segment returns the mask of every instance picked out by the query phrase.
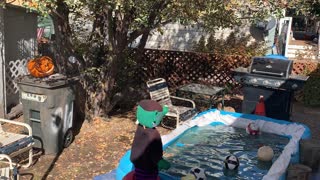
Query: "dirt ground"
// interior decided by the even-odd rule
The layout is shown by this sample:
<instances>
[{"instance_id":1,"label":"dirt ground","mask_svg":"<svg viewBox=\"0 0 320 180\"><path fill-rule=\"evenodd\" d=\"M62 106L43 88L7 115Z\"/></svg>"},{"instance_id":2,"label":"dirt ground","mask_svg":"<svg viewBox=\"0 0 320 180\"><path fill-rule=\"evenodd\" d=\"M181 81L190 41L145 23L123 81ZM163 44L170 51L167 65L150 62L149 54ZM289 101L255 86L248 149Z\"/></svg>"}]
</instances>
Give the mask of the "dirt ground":
<instances>
[{"instance_id":1,"label":"dirt ground","mask_svg":"<svg viewBox=\"0 0 320 180\"><path fill-rule=\"evenodd\" d=\"M126 151L130 149L136 127L135 120L134 111L130 111L128 112L112 116L110 120L105 120L97 118L89 123L85 121L82 126L80 133L75 138L74 142L60 154L56 155L41 155L40 152L35 155L35 162L29 169L20 169L21 179L57 179L61 180L78 179L91 179L95 176L106 173L116 168L120 159ZM312 137L319 140L320 134L319 130L320 128L320 108L307 108L296 101L293 108L293 121L302 122L309 126L312 132ZM241 102L241 97L226 100L226 104L232 106L237 111L239 110ZM168 134L170 130L159 127L160 135ZM18 120L22 120L21 116Z\"/></svg>"},{"instance_id":2,"label":"dirt ground","mask_svg":"<svg viewBox=\"0 0 320 180\"><path fill-rule=\"evenodd\" d=\"M75 138L74 142L60 154L54 155L42 155L41 152L36 152L34 164L29 169L20 169L21 179L57 179L61 180L80 179L91 179L95 176L106 173L116 168L120 159L126 151L130 149L136 127L134 114L132 110L128 112L120 115L114 115L110 120L105 120L97 118L90 122L86 121L83 124L80 133ZM169 132L169 130L159 127L160 134L165 134ZM23 117L20 117L19 120L22 121Z\"/></svg>"}]
</instances>

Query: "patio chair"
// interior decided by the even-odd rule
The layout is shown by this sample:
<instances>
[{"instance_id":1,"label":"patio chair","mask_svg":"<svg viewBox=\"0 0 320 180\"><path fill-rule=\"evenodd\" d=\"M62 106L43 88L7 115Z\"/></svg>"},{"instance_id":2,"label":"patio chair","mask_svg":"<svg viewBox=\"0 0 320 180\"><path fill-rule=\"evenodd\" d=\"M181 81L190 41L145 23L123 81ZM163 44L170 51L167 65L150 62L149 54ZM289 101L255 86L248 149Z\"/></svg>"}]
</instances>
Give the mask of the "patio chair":
<instances>
[{"instance_id":1,"label":"patio chair","mask_svg":"<svg viewBox=\"0 0 320 180\"><path fill-rule=\"evenodd\" d=\"M176 129L179 125L181 120L186 120L188 119L197 113L196 109L195 108L195 104L192 100L174 96L171 96L166 82L164 78L158 78L153 80L147 81L147 86L150 94L150 98L158 102L162 105L167 105L169 108L169 112L165 115L167 116L176 118ZM185 104L178 105L171 103L173 102L177 102L179 101ZM162 121L162 125L165 127L163 123ZM188 104L188 106L185 105Z\"/></svg>"},{"instance_id":2,"label":"patio chair","mask_svg":"<svg viewBox=\"0 0 320 180\"><path fill-rule=\"evenodd\" d=\"M28 124L0 118L0 162L2 162L12 164L16 166L27 167L29 167L32 163L33 150L32 149L34 142L34 141L32 137L32 130L30 126ZM3 123L7 123L16 126L21 126L28 130L28 134L18 133L14 133L6 131L3 130L2 125ZM28 159L27 163L22 164L17 162L12 162L12 158L27 152L28 152ZM21 161L21 158L17 158L20 159Z\"/></svg>"},{"instance_id":3,"label":"patio chair","mask_svg":"<svg viewBox=\"0 0 320 180\"><path fill-rule=\"evenodd\" d=\"M4 159L8 161L7 163L9 163L9 167L4 167L0 168L0 179L3 180L10 180L8 179L17 180L19 179L18 171L17 173L17 168L13 166L12 160L9 156L4 154L0 154L0 159Z\"/></svg>"}]
</instances>

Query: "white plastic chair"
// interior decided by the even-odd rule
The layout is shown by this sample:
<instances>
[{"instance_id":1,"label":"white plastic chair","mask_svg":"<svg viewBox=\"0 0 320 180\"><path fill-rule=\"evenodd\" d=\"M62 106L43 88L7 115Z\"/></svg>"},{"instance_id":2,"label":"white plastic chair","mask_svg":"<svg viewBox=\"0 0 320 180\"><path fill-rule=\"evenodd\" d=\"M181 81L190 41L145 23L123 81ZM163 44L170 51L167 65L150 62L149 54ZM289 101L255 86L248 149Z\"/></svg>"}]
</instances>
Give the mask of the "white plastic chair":
<instances>
[{"instance_id":1,"label":"white plastic chair","mask_svg":"<svg viewBox=\"0 0 320 180\"><path fill-rule=\"evenodd\" d=\"M176 118L176 128L179 126L181 118L185 120L192 116L196 114L195 105L194 101L193 101L189 99L178 97L170 95L168 87L166 81L162 78L158 78L153 80L147 81L147 86L150 94L150 98L158 102L162 105L167 105L169 108L169 112L165 115L167 116ZM173 98L176 101L188 102L186 103L190 106L181 106L173 105L172 102Z\"/></svg>"},{"instance_id":2,"label":"white plastic chair","mask_svg":"<svg viewBox=\"0 0 320 180\"><path fill-rule=\"evenodd\" d=\"M19 175L18 175L16 167L14 167L11 159L8 155L2 154L0 154L0 159L3 160L5 159L7 162L8 164L9 162L9 167L6 167L0 168L0 179L3 180L11 180L9 179L17 180L19 179Z\"/></svg>"},{"instance_id":3,"label":"white plastic chair","mask_svg":"<svg viewBox=\"0 0 320 180\"><path fill-rule=\"evenodd\" d=\"M28 124L0 118L0 158L0 162L3 162L16 165L17 166L26 167L24 168L29 167L32 163L33 150L32 149L34 142L32 136L32 130L30 126ZM21 126L28 130L28 134L16 133L8 132L3 130L2 125L3 123L7 123L16 126ZM17 156L28 151L28 162L24 164L23 164L12 162L12 158ZM8 163L8 159L9 157L9 161ZM2 160L6 159L6 161Z\"/></svg>"}]
</instances>

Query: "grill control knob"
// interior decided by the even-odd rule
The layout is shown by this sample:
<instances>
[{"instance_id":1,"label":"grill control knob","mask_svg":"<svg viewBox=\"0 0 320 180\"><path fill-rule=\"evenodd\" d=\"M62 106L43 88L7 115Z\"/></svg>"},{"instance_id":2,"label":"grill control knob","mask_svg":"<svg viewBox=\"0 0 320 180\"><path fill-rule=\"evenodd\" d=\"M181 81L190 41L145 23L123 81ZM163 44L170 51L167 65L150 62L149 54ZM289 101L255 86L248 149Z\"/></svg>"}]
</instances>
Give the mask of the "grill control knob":
<instances>
[{"instance_id":1,"label":"grill control knob","mask_svg":"<svg viewBox=\"0 0 320 180\"><path fill-rule=\"evenodd\" d=\"M263 83L263 85L268 85L269 83L269 81L268 80L264 80Z\"/></svg>"},{"instance_id":2,"label":"grill control knob","mask_svg":"<svg viewBox=\"0 0 320 180\"><path fill-rule=\"evenodd\" d=\"M281 83L280 81L276 81L275 84L276 87L280 87Z\"/></svg>"},{"instance_id":3,"label":"grill control knob","mask_svg":"<svg viewBox=\"0 0 320 180\"><path fill-rule=\"evenodd\" d=\"M249 80L251 81L249 82L253 83L257 83L257 79L255 78Z\"/></svg>"}]
</instances>

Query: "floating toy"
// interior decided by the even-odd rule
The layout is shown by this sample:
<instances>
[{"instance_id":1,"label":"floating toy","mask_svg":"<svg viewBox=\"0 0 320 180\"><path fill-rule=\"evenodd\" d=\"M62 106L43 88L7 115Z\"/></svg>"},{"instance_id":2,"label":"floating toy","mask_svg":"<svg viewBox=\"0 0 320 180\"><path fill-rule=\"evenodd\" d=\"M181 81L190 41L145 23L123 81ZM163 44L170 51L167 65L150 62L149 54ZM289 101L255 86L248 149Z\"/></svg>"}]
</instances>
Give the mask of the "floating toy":
<instances>
[{"instance_id":1,"label":"floating toy","mask_svg":"<svg viewBox=\"0 0 320 180\"><path fill-rule=\"evenodd\" d=\"M263 146L259 148L258 151L257 155L259 160L264 161L271 161L273 159L274 153L273 149L269 146Z\"/></svg>"},{"instance_id":2,"label":"floating toy","mask_svg":"<svg viewBox=\"0 0 320 180\"><path fill-rule=\"evenodd\" d=\"M246 132L251 135L259 135L260 133L260 131L258 125L257 125L254 123L249 123L247 127L246 128Z\"/></svg>"},{"instance_id":3,"label":"floating toy","mask_svg":"<svg viewBox=\"0 0 320 180\"><path fill-rule=\"evenodd\" d=\"M187 174L186 176L182 177L181 176L181 180L196 180L196 177L192 174Z\"/></svg>"},{"instance_id":4,"label":"floating toy","mask_svg":"<svg viewBox=\"0 0 320 180\"><path fill-rule=\"evenodd\" d=\"M238 168L240 163L238 158L237 157L233 155L229 155L229 157L228 155L224 161L224 164L226 169L234 170Z\"/></svg>"},{"instance_id":5,"label":"floating toy","mask_svg":"<svg viewBox=\"0 0 320 180\"><path fill-rule=\"evenodd\" d=\"M197 167L193 167L195 168L190 169L189 174L195 175L194 176L195 180L206 180L205 170L201 168Z\"/></svg>"}]
</instances>

